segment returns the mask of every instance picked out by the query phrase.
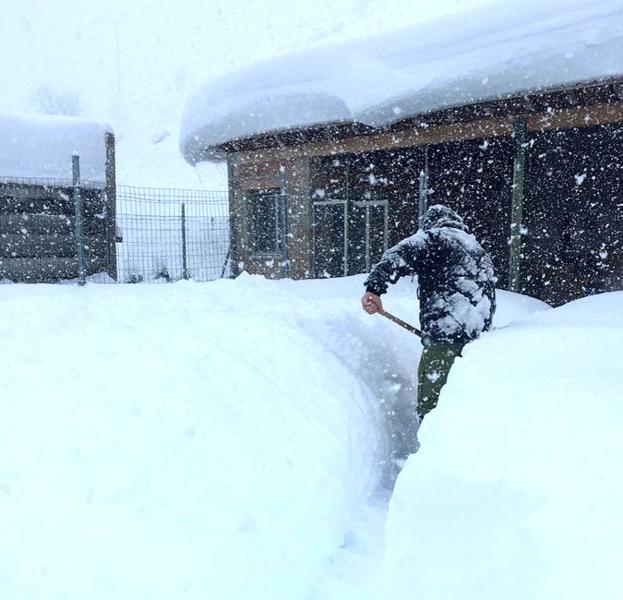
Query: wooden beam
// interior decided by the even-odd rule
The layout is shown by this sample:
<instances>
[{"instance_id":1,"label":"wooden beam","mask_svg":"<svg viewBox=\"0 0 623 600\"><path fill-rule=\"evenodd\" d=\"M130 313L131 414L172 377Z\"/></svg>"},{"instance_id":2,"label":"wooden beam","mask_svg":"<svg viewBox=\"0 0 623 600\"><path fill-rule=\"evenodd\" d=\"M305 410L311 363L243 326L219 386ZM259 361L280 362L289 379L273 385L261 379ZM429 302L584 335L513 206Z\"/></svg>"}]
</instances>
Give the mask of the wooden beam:
<instances>
[{"instance_id":1,"label":"wooden beam","mask_svg":"<svg viewBox=\"0 0 623 600\"><path fill-rule=\"evenodd\" d=\"M240 177L239 180L240 189L243 191L279 189L279 180L278 176L254 176ZM271 164L275 165L276 169L278 169L278 162L271 160Z\"/></svg>"},{"instance_id":2,"label":"wooden beam","mask_svg":"<svg viewBox=\"0 0 623 600\"><path fill-rule=\"evenodd\" d=\"M26 231L28 235L35 234L43 234L60 236L69 235L73 233L75 225L75 217L62 215L50 214L39 214L35 215L21 214L0 214L0 243L2 240L2 236L10 234L19 234L26 235L22 232Z\"/></svg>"},{"instance_id":3,"label":"wooden beam","mask_svg":"<svg viewBox=\"0 0 623 600\"><path fill-rule=\"evenodd\" d=\"M354 137L328 142L322 142L293 146L283 146L279 148L263 149L261 153L245 151L236 154L241 165L257 162L259 158L264 162L276 160L286 160L298 158L305 156L309 157L348 153L359 153L376 150L420 146L460 140L466 140L511 135L513 124L512 116L496 119L484 119L467 123L459 123L434 127L425 127L393 132L384 132L380 134Z\"/></svg>"},{"instance_id":4,"label":"wooden beam","mask_svg":"<svg viewBox=\"0 0 623 600\"><path fill-rule=\"evenodd\" d=\"M364 135L330 141L316 142L298 145L284 145L280 147L235 153L240 165L298 158L349 153L360 153L378 150L419 146L512 135L514 120L523 115L508 115L504 117L487 118L469 122L462 122L449 125L422 127L370 135ZM623 102L611 103L539 112L527 116L527 131L532 132L562 128L578 128L618 122L623 122ZM255 182L267 184L263 177L256 177Z\"/></svg>"},{"instance_id":5,"label":"wooden beam","mask_svg":"<svg viewBox=\"0 0 623 600\"><path fill-rule=\"evenodd\" d=\"M28 257L36 258L59 257L76 257L76 238L72 235L64 235L60 236L45 234L32 234L3 234L0 238L0 257L6 259ZM84 236L85 243L91 256L101 257L105 255L107 239L96 236Z\"/></svg>"},{"instance_id":6,"label":"wooden beam","mask_svg":"<svg viewBox=\"0 0 623 600\"><path fill-rule=\"evenodd\" d=\"M619 122L623 122L623 102L603 104L568 109L556 110L530 115L527 120L528 131L533 132L556 129L573 128L580 128Z\"/></svg>"}]
</instances>

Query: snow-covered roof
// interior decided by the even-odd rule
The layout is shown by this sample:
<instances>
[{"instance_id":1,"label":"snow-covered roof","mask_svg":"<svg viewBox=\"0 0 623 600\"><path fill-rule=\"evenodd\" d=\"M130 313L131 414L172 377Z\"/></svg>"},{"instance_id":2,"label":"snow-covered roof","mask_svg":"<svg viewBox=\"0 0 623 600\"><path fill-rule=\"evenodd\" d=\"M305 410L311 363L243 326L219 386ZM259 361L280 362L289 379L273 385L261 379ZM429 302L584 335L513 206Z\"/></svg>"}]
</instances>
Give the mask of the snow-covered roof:
<instances>
[{"instance_id":1,"label":"snow-covered roof","mask_svg":"<svg viewBox=\"0 0 623 600\"><path fill-rule=\"evenodd\" d=\"M106 182L106 156L105 135L113 130L107 125L78 118L41 115L9 115L0 113L0 179L37 178L72 179L72 156L75 152L80 156L81 178L86 181Z\"/></svg>"},{"instance_id":2,"label":"snow-covered roof","mask_svg":"<svg viewBox=\"0 0 623 600\"><path fill-rule=\"evenodd\" d=\"M596 81L623 75L623 0L525 0L521 2L507 0L482 8L464 11L449 18L354 42L322 46L262 62L212 80L199 89L187 102L181 126L180 149L190 163L206 158L206 149L218 158L218 146L237 139L265 133L342 121L354 121L377 127L430 111L583 82Z\"/></svg>"}]
</instances>

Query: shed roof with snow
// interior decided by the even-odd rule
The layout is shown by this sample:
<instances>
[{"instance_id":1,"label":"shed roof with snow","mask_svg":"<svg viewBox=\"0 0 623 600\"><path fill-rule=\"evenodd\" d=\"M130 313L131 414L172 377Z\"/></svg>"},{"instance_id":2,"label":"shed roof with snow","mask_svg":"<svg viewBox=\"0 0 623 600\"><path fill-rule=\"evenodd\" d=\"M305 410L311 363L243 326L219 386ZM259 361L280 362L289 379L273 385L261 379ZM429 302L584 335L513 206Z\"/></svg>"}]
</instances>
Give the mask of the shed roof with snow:
<instances>
[{"instance_id":1,"label":"shed roof with snow","mask_svg":"<svg viewBox=\"0 0 623 600\"><path fill-rule=\"evenodd\" d=\"M0 113L0 176L2 180L24 178L72 180L72 154L80 155L81 180L106 183L107 146L106 135L112 133L111 127L105 124L80 118L42 115L12 115Z\"/></svg>"},{"instance_id":2,"label":"shed roof with snow","mask_svg":"<svg viewBox=\"0 0 623 600\"><path fill-rule=\"evenodd\" d=\"M188 100L182 121L180 147L187 162L223 158L225 144L236 140L268 133L333 123L359 123L376 129L431 111L521 95L532 91L562 88L574 84L601 81L623 76L623 0L555 0L548 2L529 0L520 4L498 5L465 11L432 23L420 24L401 31L347 43L320 46L260 63L220 77L204 85Z\"/></svg>"}]
</instances>

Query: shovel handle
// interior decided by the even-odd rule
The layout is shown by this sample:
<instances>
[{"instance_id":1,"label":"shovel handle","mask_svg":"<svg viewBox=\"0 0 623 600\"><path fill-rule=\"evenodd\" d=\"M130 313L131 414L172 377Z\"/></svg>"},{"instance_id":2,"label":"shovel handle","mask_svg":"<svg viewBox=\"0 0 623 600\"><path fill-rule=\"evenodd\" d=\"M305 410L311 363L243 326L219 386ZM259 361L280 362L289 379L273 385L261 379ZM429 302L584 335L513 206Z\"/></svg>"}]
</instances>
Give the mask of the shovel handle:
<instances>
[{"instance_id":1,"label":"shovel handle","mask_svg":"<svg viewBox=\"0 0 623 600\"><path fill-rule=\"evenodd\" d=\"M422 337L422 332L418 329L392 314L382 309L378 313L402 327L408 331L418 336L418 337Z\"/></svg>"}]
</instances>

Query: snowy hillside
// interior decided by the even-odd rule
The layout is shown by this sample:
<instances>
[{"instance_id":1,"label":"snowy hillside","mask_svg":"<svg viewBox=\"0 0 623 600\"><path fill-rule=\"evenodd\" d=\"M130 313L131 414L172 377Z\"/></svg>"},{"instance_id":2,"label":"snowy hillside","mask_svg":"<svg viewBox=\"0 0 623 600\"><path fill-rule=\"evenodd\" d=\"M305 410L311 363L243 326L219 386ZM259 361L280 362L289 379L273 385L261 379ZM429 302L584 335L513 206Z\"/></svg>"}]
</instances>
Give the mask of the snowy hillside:
<instances>
[{"instance_id":1,"label":"snowy hillside","mask_svg":"<svg viewBox=\"0 0 623 600\"><path fill-rule=\"evenodd\" d=\"M1 387L0 420L0 597L9 600L56 600L161 598L230 600L303 599L361 598L368 579L378 575L378 565L369 565L371 531L383 532L382 488L387 473L393 426L414 434L411 422L396 423L393 411L410 403L420 345L415 337L381 318L364 315L359 306L363 277L324 281L271 281L244 275L238 279L199 284L188 282L160 286L104 285L70 286L0 285ZM404 280L393 290L386 307L414 322L417 312L413 283ZM541 303L510 294L502 294L498 325L541 309ZM353 564L363 569L348 579Z\"/></svg>"}]
</instances>

